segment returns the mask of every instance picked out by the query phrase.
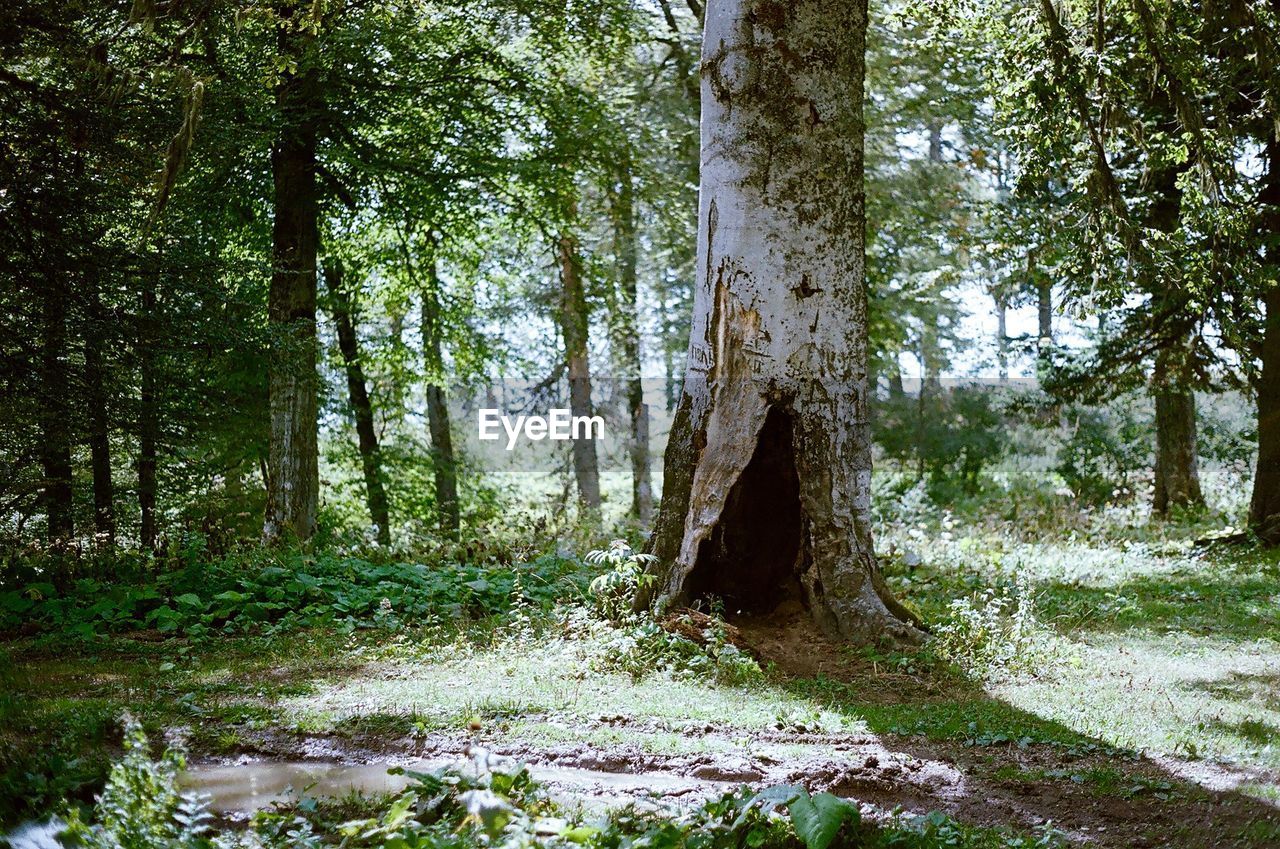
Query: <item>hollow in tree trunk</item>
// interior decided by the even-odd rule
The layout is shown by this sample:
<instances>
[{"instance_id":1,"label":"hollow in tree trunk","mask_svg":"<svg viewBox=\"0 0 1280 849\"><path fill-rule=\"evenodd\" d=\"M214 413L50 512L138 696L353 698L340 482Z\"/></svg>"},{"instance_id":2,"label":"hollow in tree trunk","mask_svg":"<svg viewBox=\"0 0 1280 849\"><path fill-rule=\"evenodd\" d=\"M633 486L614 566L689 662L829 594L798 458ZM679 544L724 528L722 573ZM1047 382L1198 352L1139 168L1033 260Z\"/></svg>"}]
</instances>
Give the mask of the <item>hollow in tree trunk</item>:
<instances>
[{"instance_id":1,"label":"hollow in tree trunk","mask_svg":"<svg viewBox=\"0 0 1280 849\"><path fill-rule=\"evenodd\" d=\"M422 292L421 325L427 378L426 397L429 430L431 438L436 504L441 532L450 539L456 539L460 531L460 511L457 480L457 463L452 441L450 417L444 384L443 353L443 328L440 305L441 282L436 258L432 255L427 283Z\"/></svg>"},{"instance_id":2,"label":"hollow in tree trunk","mask_svg":"<svg viewBox=\"0 0 1280 849\"><path fill-rule=\"evenodd\" d=\"M356 426L358 446L365 484L366 504L380 544L390 545L389 504L383 480L380 448L375 427L373 412L357 336L355 314L342 263L336 259L325 259L324 276L347 380L349 399Z\"/></svg>"},{"instance_id":3,"label":"hollow in tree trunk","mask_svg":"<svg viewBox=\"0 0 1280 849\"><path fill-rule=\"evenodd\" d=\"M575 417L592 417L591 385L588 346L589 319L577 242L573 236L566 233L558 238L558 248L562 289L559 312L559 318L565 349L569 385L571 414ZM574 470L580 504L590 513L596 514L601 506L601 501L597 455L594 441L590 439L574 439L572 447Z\"/></svg>"},{"instance_id":4,"label":"hollow in tree trunk","mask_svg":"<svg viewBox=\"0 0 1280 849\"><path fill-rule=\"evenodd\" d=\"M665 460L665 490L652 542L658 580L638 603L684 604L709 595L723 598L731 611L768 611L787 598L799 598L824 631L850 639L913 641L920 635L880 577L872 545L870 514L871 448L868 415L862 108L866 0L813 0L790 3L723 0L708 7L703 48L702 156L697 287L685 383Z\"/></svg>"},{"instance_id":5,"label":"hollow in tree trunk","mask_svg":"<svg viewBox=\"0 0 1280 849\"><path fill-rule=\"evenodd\" d=\"M310 55L313 39L306 27L280 27L279 54L296 62L301 71L284 73L274 92L282 124L271 155L274 185L273 270L268 302L268 317L272 338L268 368L270 421L266 517L263 536L269 544L292 538L305 541L315 532L319 493L318 448L316 305L317 218L318 208L316 177L317 122L321 107L317 75ZM305 4L285 4L283 13L296 18L308 13Z\"/></svg>"}]
</instances>

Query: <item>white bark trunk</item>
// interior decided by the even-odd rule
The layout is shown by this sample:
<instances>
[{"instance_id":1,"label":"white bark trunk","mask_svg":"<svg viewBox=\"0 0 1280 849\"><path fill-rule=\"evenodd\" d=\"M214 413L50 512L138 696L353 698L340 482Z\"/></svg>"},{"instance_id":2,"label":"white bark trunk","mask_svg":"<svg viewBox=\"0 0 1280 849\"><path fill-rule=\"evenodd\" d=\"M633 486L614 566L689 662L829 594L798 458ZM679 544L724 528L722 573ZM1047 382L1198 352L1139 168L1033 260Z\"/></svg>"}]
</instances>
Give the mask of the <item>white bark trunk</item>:
<instances>
[{"instance_id":1,"label":"white bark trunk","mask_svg":"<svg viewBox=\"0 0 1280 849\"><path fill-rule=\"evenodd\" d=\"M762 610L796 592L825 630L858 640L916 638L900 607L883 588L873 554L869 517L871 461L866 378L867 358L861 113L867 0L722 0L708 5L702 64L702 156L697 287L685 387L667 459L666 488L653 548L666 561L657 592L671 602L683 603L713 593Z\"/></svg>"}]
</instances>

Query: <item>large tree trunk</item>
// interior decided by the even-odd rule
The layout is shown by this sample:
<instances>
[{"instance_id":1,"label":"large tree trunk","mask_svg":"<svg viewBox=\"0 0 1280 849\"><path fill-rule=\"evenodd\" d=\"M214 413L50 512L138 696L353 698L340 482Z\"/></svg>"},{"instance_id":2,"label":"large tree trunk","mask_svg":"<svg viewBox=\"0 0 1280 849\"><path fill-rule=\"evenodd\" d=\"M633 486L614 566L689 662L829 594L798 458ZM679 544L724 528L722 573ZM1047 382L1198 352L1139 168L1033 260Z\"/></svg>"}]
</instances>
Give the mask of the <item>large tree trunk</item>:
<instances>
[{"instance_id":1,"label":"large tree trunk","mask_svg":"<svg viewBox=\"0 0 1280 849\"><path fill-rule=\"evenodd\" d=\"M153 282L148 276L143 283L138 339L138 349L140 368L140 392L137 424L139 453L137 463L138 489L137 493L140 516L140 546L143 551L155 552L158 542L157 503L158 437L157 358L154 328L157 299Z\"/></svg>"},{"instance_id":2,"label":"large tree trunk","mask_svg":"<svg viewBox=\"0 0 1280 849\"><path fill-rule=\"evenodd\" d=\"M574 237L566 233L560 236L558 243L562 289L559 316L567 363L571 414L575 417L592 417L590 368L588 354L588 337L589 319L577 242ZM592 515L600 510L601 502L597 455L593 439L574 439L573 444L573 463L580 504Z\"/></svg>"},{"instance_id":3,"label":"large tree trunk","mask_svg":"<svg viewBox=\"0 0 1280 849\"><path fill-rule=\"evenodd\" d=\"M458 496L457 463L452 441L451 426L444 379L443 358L443 330L440 312L440 297L441 285L436 258L432 256L427 285L423 288L421 321L427 379L426 394L428 421L431 440L436 502L441 532L448 538L456 540L460 531L460 506Z\"/></svg>"},{"instance_id":4,"label":"large tree trunk","mask_svg":"<svg viewBox=\"0 0 1280 849\"><path fill-rule=\"evenodd\" d=\"M1257 408L1258 456L1250 509L1250 524L1263 539L1272 544L1280 544L1280 284L1267 291L1264 296L1265 321L1261 352L1261 372L1256 385ZM1262 226L1272 241L1266 251L1265 260L1276 276L1280 279L1280 142L1270 135L1266 143L1267 173L1259 199L1262 210Z\"/></svg>"},{"instance_id":5,"label":"large tree trunk","mask_svg":"<svg viewBox=\"0 0 1280 849\"><path fill-rule=\"evenodd\" d=\"M286 3L279 13L300 26L280 28L279 55L297 62L301 72L285 72L276 90L276 104L283 125L272 152L274 189L273 272L267 308L272 337L269 365L270 432L269 436L267 498L264 537L270 543L292 538L308 540L315 531L318 505L316 288L317 218L318 211L316 177L317 123L321 106L311 52L312 37L298 19L308 12L305 4Z\"/></svg>"},{"instance_id":6,"label":"large tree trunk","mask_svg":"<svg viewBox=\"0 0 1280 849\"><path fill-rule=\"evenodd\" d=\"M110 445L110 417L108 407L106 370L104 364L104 340L107 326L96 284L89 294L84 348L89 427L89 442L93 483L95 531L95 542L99 548L110 550L116 546L116 528L114 510L114 497Z\"/></svg>"},{"instance_id":7,"label":"large tree trunk","mask_svg":"<svg viewBox=\"0 0 1280 849\"><path fill-rule=\"evenodd\" d=\"M1196 451L1196 420L1194 395L1186 388L1184 357L1185 351L1175 348L1167 348L1157 353L1152 388L1155 404L1156 450L1153 508L1157 513L1166 513L1170 508L1195 506L1204 504L1199 482Z\"/></svg>"},{"instance_id":8,"label":"large tree trunk","mask_svg":"<svg viewBox=\"0 0 1280 849\"><path fill-rule=\"evenodd\" d=\"M684 604L705 596L722 596L733 610L766 611L788 598L800 598L823 630L855 640L916 640L918 633L884 586L873 553L870 517L871 444L868 423L862 101L866 0L813 0L791 3L722 0L708 7L704 34L702 152L697 289L686 379L666 455L664 496L652 543L659 579L650 602Z\"/></svg>"},{"instance_id":9,"label":"large tree trunk","mask_svg":"<svg viewBox=\"0 0 1280 849\"><path fill-rule=\"evenodd\" d=\"M632 514L643 525L649 525L652 512L652 488L649 457L649 410L644 400L638 302L637 259L637 231L635 215L635 200L629 153L623 153L617 168L618 189L611 199L616 273L621 300L615 324L615 333L621 368L625 381L627 405L631 428L629 451L632 469Z\"/></svg>"},{"instance_id":10,"label":"large tree trunk","mask_svg":"<svg viewBox=\"0 0 1280 849\"><path fill-rule=\"evenodd\" d=\"M344 270L339 260L327 259L324 266L324 276L332 306L332 312L347 380L349 399L355 420L366 493L366 503L372 521L376 528L378 543L390 545L389 510L388 499L383 481L380 449L374 422L373 411L360 353L351 296L346 287Z\"/></svg>"},{"instance_id":11,"label":"large tree trunk","mask_svg":"<svg viewBox=\"0 0 1280 849\"><path fill-rule=\"evenodd\" d=\"M1171 508L1200 506L1204 503L1198 477L1195 399L1190 387L1194 385L1194 375L1190 365L1191 340L1189 327L1182 338L1166 345L1156 354L1151 384L1155 405L1156 453L1154 471L1153 510L1159 514L1167 513ZM1174 232L1179 225L1181 192L1177 184L1179 170L1171 168L1159 172L1152 180L1155 197L1148 214L1151 226L1168 233ZM1164 284L1159 280L1151 280L1148 285L1158 298Z\"/></svg>"},{"instance_id":12,"label":"large tree trunk","mask_svg":"<svg viewBox=\"0 0 1280 849\"><path fill-rule=\"evenodd\" d=\"M55 270L48 275L43 292L41 355L40 359L41 405L41 440L40 453L44 477L41 498L46 515L47 540L52 547L63 547L70 543L74 534L71 442L72 430L69 417L72 408L69 403L67 306L70 299L70 289L64 271Z\"/></svg>"}]
</instances>

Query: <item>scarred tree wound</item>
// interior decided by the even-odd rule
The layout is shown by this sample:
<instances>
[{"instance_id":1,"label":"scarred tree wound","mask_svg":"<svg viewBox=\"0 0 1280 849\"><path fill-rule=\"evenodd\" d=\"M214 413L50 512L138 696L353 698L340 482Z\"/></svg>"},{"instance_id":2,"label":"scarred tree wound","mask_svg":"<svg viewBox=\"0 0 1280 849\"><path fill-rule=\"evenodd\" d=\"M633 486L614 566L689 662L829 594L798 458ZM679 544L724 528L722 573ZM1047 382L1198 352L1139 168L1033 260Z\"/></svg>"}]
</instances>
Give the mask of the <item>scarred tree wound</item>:
<instances>
[{"instance_id":1,"label":"scarred tree wound","mask_svg":"<svg viewBox=\"0 0 1280 849\"><path fill-rule=\"evenodd\" d=\"M722 596L734 610L767 611L789 597L801 599L824 630L852 640L914 642L921 634L885 587L874 558L869 518L871 451L867 404L867 331L861 113L866 0L811 0L804 2L726 0L708 6L702 62L702 140L698 280L685 383L665 458L664 494L650 549L659 556L658 581L640 602L685 604L704 595Z\"/></svg>"}]
</instances>

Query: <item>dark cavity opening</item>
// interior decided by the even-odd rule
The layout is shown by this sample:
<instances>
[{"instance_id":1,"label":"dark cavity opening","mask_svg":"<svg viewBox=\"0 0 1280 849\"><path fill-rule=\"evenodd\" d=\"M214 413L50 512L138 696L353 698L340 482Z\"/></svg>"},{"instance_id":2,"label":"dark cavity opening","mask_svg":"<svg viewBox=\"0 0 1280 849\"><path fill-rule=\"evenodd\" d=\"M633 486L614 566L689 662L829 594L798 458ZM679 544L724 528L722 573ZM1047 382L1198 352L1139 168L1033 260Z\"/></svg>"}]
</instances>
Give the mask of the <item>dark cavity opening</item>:
<instances>
[{"instance_id":1,"label":"dark cavity opening","mask_svg":"<svg viewBox=\"0 0 1280 849\"><path fill-rule=\"evenodd\" d=\"M697 561L690 577L691 596L695 599L718 597L724 600L726 613L768 614L785 601L803 600L798 576L803 534L803 520L794 451L792 417L774 405L769 409L751 460L731 489L717 526L699 548Z\"/></svg>"}]
</instances>

